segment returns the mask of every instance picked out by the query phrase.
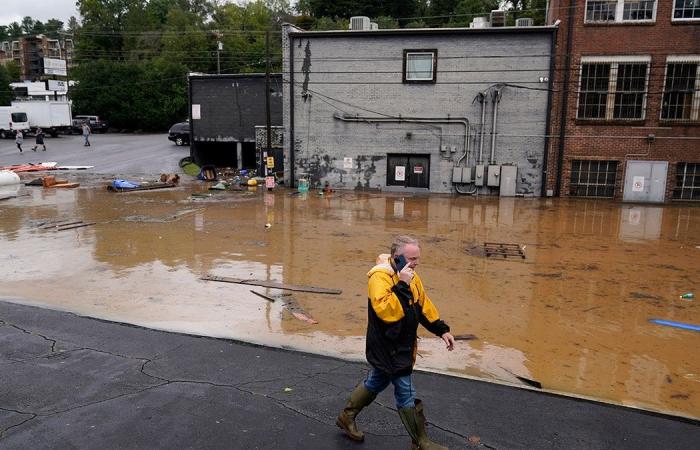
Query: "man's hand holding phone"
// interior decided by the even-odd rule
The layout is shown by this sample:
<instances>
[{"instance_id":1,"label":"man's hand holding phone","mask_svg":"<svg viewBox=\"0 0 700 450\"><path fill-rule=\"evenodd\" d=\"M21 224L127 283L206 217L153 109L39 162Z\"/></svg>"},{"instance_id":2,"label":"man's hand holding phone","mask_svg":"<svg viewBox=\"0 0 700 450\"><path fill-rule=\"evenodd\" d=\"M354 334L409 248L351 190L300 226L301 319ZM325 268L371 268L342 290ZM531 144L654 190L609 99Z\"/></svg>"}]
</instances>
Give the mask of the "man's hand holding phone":
<instances>
[{"instance_id":1,"label":"man's hand holding phone","mask_svg":"<svg viewBox=\"0 0 700 450\"><path fill-rule=\"evenodd\" d=\"M396 257L395 256L394 261L399 278L399 279L407 284L410 284L413 278L414 274L413 268L409 265L406 259L403 255L400 255Z\"/></svg>"}]
</instances>

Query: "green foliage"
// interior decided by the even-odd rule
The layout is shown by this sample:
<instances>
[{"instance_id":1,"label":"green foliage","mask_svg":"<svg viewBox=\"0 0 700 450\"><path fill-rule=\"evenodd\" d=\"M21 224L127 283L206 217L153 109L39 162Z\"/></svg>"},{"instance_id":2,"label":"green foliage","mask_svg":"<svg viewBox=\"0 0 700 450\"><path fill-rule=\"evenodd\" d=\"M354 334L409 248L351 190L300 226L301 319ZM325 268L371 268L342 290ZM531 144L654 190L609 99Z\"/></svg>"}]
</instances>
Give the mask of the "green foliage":
<instances>
[{"instance_id":1,"label":"green foliage","mask_svg":"<svg viewBox=\"0 0 700 450\"><path fill-rule=\"evenodd\" d=\"M21 68L19 64L15 61L10 61L5 64L5 68L7 71L10 82L17 82L21 81Z\"/></svg>"},{"instance_id":2,"label":"green foliage","mask_svg":"<svg viewBox=\"0 0 700 450\"><path fill-rule=\"evenodd\" d=\"M79 114L98 114L106 117L115 127L150 131L155 130L163 130L187 114L187 68L180 64L160 59L144 62L123 62L103 60L86 62L75 68L73 74L77 85L70 90L74 105L74 113Z\"/></svg>"},{"instance_id":3,"label":"green foliage","mask_svg":"<svg viewBox=\"0 0 700 450\"><path fill-rule=\"evenodd\" d=\"M10 77L8 72L5 66L0 65L0 106L10 105L10 104L14 97L13 93L10 87Z\"/></svg>"},{"instance_id":4,"label":"green foliage","mask_svg":"<svg viewBox=\"0 0 700 450\"><path fill-rule=\"evenodd\" d=\"M455 16L449 22L450 26L461 27L468 27L474 18L480 16L489 16L491 10L499 9L499 0L459 0L455 6L454 12Z\"/></svg>"}]
</instances>

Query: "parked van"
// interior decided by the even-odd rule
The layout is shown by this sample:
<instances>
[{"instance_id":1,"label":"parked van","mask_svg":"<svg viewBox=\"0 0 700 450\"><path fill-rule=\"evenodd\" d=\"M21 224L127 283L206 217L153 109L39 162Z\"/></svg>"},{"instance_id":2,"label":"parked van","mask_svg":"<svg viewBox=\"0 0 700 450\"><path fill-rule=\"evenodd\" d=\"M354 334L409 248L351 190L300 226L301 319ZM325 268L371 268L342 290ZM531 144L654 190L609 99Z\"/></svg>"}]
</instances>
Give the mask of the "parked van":
<instances>
[{"instance_id":1,"label":"parked van","mask_svg":"<svg viewBox=\"0 0 700 450\"><path fill-rule=\"evenodd\" d=\"M30 129L35 130L40 127L47 133L54 137L64 131L70 131L72 116L71 103L66 101L44 101L26 100L24 101L13 101L12 106L27 113Z\"/></svg>"},{"instance_id":2,"label":"parked van","mask_svg":"<svg viewBox=\"0 0 700 450\"><path fill-rule=\"evenodd\" d=\"M24 132L28 131L30 127L27 114L16 107L10 106L2 106L0 109L0 138L4 139L5 138L14 137L16 130L21 130Z\"/></svg>"}]
</instances>

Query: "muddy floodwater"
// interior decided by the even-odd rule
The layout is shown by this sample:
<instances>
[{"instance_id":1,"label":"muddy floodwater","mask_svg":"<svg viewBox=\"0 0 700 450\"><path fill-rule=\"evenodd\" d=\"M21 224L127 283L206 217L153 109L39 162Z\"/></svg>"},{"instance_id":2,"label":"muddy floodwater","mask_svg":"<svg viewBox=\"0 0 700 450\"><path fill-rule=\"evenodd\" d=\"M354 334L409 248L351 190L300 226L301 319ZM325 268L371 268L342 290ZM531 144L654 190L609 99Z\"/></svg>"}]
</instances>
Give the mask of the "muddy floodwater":
<instances>
[{"instance_id":1,"label":"muddy floodwater","mask_svg":"<svg viewBox=\"0 0 700 450\"><path fill-rule=\"evenodd\" d=\"M19 197L0 201L0 296L4 299L165 330L229 338L361 360L364 356L364 337L367 311L366 274L396 234L412 234L421 241L423 255L419 270L430 295L455 335L475 335L473 340L460 340L454 353L423 330L417 365L423 369L527 386L540 383L543 389L687 417L700 418L700 332L652 323L652 318L700 326L700 205L674 204L660 206L630 205L604 200L485 198L340 192L324 195L283 190L206 191L208 185L188 180L176 189L120 193L107 192L101 179L85 179L79 189L22 188ZM282 291L277 289L201 280L205 275L262 280L343 290L341 295ZM483 243L516 244L514 256L486 256ZM75 228L54 226L58 223L94 224ZM680 299L685 292L695 292L695 299Z\"/></svg>"}]
</instances>

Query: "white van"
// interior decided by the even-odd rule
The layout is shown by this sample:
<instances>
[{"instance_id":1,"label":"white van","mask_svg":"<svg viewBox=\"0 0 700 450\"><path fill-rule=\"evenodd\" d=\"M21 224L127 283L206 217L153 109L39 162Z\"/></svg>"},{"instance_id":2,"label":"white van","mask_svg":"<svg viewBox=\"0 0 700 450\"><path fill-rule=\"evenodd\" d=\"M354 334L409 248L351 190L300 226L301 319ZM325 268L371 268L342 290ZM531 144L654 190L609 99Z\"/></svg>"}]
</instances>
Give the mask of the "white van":
<instances>
[{"instance_id":1,"label":"white van","mask_svg":"<svg viewBox=\"0 0 700 450\"><path fill-rule=\"evenodd\" d=\"M0 139L14 137L16 130L20 130L24 132L28 131L30 127L27 114L17 107L9 106L2 106L0 109Z\"/></svg>"}]
</instances>

